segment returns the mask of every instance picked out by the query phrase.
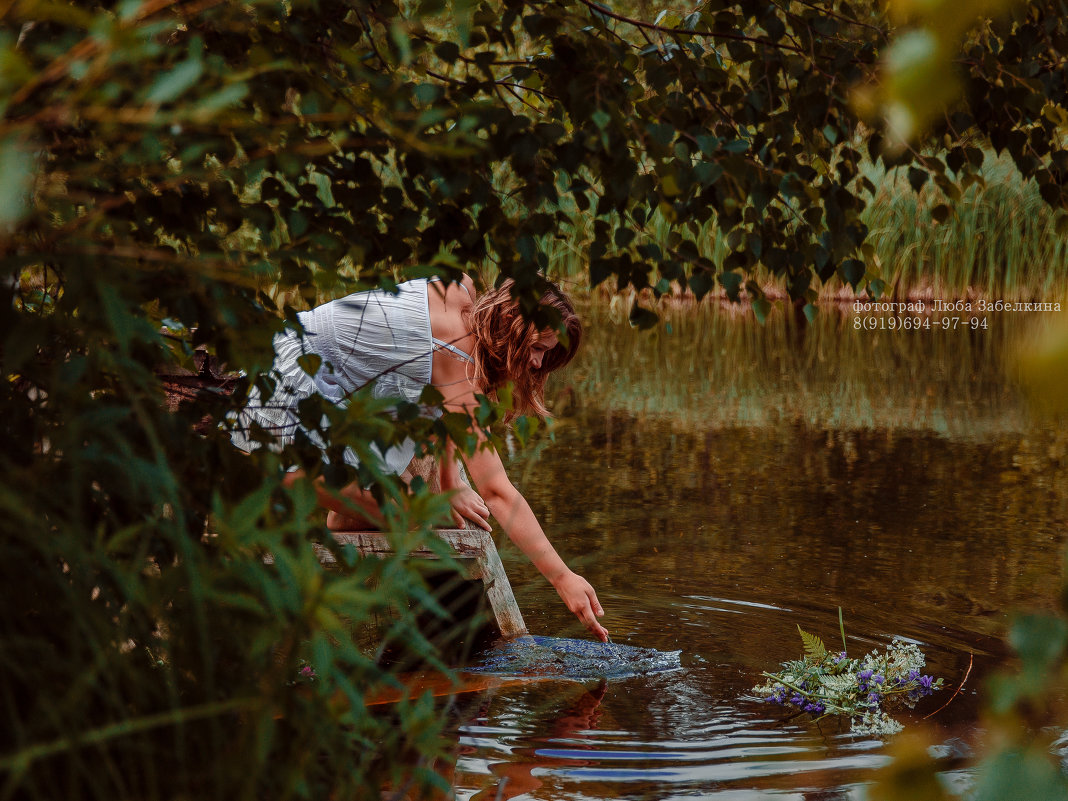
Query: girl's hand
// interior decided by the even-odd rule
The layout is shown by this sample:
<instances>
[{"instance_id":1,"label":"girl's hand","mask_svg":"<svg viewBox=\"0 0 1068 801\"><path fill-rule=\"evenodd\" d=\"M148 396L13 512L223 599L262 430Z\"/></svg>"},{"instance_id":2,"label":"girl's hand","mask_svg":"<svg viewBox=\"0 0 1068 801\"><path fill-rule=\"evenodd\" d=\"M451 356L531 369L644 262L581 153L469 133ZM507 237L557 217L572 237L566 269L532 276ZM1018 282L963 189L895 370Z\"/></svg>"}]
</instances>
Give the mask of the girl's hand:
<instances>
[{"instance_id":1,"label":"girl's hand","mask_svg":"<svg viewBox=\"0 0 1068 801\"><path fill-rule=\"evenodd\" d=\"M588 581L569 570L560 578L552 582L558 593L568 608L583 624L590 632L602 642L608 642L609 633L596 619L597 616L603 616L604 611L599 602L595 591Z\"/></svg>"},{"instance_id":2,"label":"girl's hand","mask_svg":"<svg viewBox=\"0 0 1068 801\"><path fill-rule=\"evenodd\" d=\"M490 513L487 505L480 495L463 483L460 488L453 491L449 498L452 509L452 517L458 527L463 528L465 518L486 531L492 530L489 524Z\"/></svg>"}]
</instances>

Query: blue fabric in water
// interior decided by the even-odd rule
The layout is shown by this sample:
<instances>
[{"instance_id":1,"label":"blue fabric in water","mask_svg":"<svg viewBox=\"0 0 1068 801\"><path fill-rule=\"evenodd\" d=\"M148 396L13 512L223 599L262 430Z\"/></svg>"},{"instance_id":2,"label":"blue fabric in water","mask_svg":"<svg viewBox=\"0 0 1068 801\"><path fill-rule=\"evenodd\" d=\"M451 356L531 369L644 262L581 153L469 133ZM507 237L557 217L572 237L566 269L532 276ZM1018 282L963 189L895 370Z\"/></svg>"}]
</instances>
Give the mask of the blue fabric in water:
<instances>
[{"instance_id":1,"label":"blue fabric in water","mask_svg":"<svg viewBox=\"0 0 1068 801\"><path fill-rule=\"evenodd\" d=\"M584 640L537 636L526 636L500 643L486 652L478 664L467 669L476 672L505 675L534 676L550 676L580 680L600 678L619 678L671 671L681 669L681 651L664 652L649 648Z\"/></svg>"}]
</instances>

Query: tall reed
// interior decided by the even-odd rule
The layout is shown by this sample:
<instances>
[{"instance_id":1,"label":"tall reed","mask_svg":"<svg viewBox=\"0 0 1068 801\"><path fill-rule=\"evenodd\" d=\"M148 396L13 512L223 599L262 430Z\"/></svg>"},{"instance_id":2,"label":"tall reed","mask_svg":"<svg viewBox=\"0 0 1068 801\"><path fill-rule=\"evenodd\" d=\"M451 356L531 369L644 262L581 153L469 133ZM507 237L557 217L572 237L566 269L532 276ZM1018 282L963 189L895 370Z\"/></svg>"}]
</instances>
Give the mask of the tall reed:
<instances>
[{"instance_id":1,"label":"tall reed","mask_svg":"<svg viewBox=\"0 0 1068 801\"><path fill-rule=\"evenodd\" d=\"M1068 242L1054 230L1059 213L1043 201L1034 182L1024 180L1009 158L988 153L981 172L983 180L966 188L957 201L950 200L931 181L917 193L908 182L905 171L867 162L861 168L877 188L862 216L876 257L867 266L888 284L888 291L899 296L930 290L947 297L970 292L993 298L1047 300L1052 293L1061 297L1068 287ZM593 215L564 205L564 210L572 214L573 226L561 236L544 238L541 243L553 274L588 283L588 248L593 240ZM695 235L669 223L656 212L644 227L645 239L664 247L679 237L693 241L701 255L720 265L728 252L726 238L713 219L703 224ZM754 273L761 283L782 289L783 285L757 266ZM933 211L945 203L952 213L943 223L935 222ZM843 284L835 277L823 287L823 292L838 292Z\"/></svg>"},{"instance_id":2,"label":"tall reed","mask_svg":"<svg viewBox=\"0 0 1068 801\"><path fill-rule=\"evenodd\" d=\"M971 289L990 297L1039 299L1064 288L1068 254L1065 239L1054 231L1058 213L1046 204L1033 181L1025 181L1007 156L998 157L988 152L981 172L984 181L966 188L958 201L951 201L930 181L917 194L909 185L903 169L888 171L868 164L869 175L878 189L864 216L885 279L901 293L911 289L930 287L941 293ZM943 223L936 222L931 214L938 205L947 204L952 214Z\"/></svg>"}]
</instances>

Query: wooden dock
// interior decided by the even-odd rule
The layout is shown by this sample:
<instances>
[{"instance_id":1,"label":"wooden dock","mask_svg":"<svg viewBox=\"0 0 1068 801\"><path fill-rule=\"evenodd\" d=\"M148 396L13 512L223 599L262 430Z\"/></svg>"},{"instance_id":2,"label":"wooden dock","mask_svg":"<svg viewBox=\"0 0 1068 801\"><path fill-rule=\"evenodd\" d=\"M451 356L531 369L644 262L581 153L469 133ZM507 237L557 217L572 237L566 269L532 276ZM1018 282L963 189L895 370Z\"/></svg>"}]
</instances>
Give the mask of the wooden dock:
<instances>
[{"instance_id":1,"label":"wooden dock","mask_svg":"<svg viewBox=\"0 0 1068 801\"><path fill-rule=\"evenodd\" d=\"M491 534L481 529L437 529L433 532L452 547L454 559L461 565L463 579L480 581L501 636L508 639L527 634L527 629ZM341 545L351 545L364 557L386 557L395 553L386 533L378 532L333 532L334 539ZM320 545L313 545L323 565L336 565L336 559L329 549ZM420 548L409 553L410 558L439 559L438 555L428 548ZM264 561L274 561L268 553Z\"/></svg>"},{"instance_id":2,"label":"wooden dock","mask_svg":"<svg viewBox=\"0 0 1068 801\"><path fill-rule=\"evenodd\" d=\"M527 629L493 539L490 532L478 529L438 529L433 532L453 548L453 556L462 566L464 579L482 581L486 596L502 637L511 638L528 633ZM378 532L334 532L333 537L341 544L352 545L364 556L388 556L394 553L386 535ZM408 553L411 558L438 559L437 554L426 548ZM329 565L335 560L329 550L319 547L320 561Z\"/></svg>"}]
</instances>

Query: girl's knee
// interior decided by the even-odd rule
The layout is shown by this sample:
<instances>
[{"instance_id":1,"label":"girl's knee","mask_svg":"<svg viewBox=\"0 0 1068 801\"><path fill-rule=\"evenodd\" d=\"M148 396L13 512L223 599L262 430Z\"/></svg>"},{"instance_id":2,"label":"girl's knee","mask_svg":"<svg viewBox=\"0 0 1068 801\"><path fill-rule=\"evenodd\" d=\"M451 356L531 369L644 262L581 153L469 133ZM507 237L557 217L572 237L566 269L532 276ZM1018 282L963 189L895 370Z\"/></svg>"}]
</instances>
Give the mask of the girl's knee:
<instances>
[{"instance_id":1,"label":"girl's knee","mask_svg":"<svg viewBox=\"0 0 1068 801\"><path fill-rule=\"evenodd\" d=\"M326 524L328 529L332 531L360 531L377 530L377 527L368 518L353 512L343 514L333 511L329 511L327 515Z\"/></svg>"}]
</instances>

